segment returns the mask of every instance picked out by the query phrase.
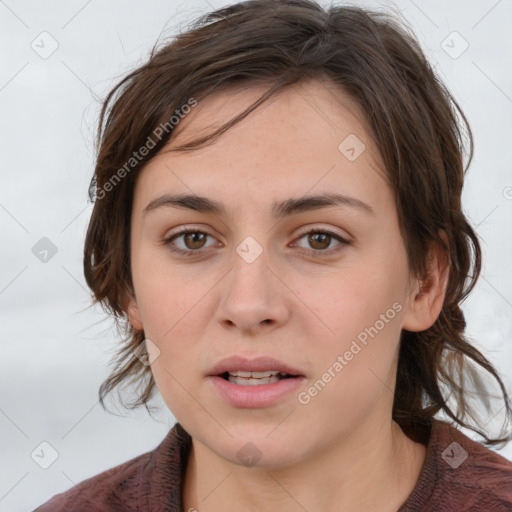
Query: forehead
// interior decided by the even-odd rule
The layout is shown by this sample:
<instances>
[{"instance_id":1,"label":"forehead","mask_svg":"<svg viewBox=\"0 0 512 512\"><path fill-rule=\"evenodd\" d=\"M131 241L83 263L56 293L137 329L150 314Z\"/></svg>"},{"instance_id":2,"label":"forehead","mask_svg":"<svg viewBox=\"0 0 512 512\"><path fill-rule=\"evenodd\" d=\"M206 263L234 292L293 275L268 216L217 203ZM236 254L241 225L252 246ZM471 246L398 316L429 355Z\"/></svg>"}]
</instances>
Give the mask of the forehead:
<instances>
[{"instance_id":1,"label":"forehead","mask_svg":"<svg viewBox=\"0 0 512 512\"><path fill-rule=\"evenodd\" d=\"M327 81L310 80L299 83L276 94L208 145L188 152L165 152L170 149L212 132L242 112L268 90L269 86L235 86L205 97L179 122L167 147L148 163L137 180L138 196L143 195L146 202L157 194L167 191L222 198L234 203L236 197L268 198L270 202L287 197L327 191L356 196L368 203L376 201L386 185L380 156L366 127L366 120L359 105L338 87Z\"/></svg>"},{"instance_id":2,"label":"forehead","mask_svg":"<svg viewBox=\"0 0 512 512\"><path fill-rule=\"evenodd\" d=\"M295 121L303 120L311 122L312 113L316 113L316 129L321 121L327 126L323 128L340 131L345 129L362 133L369 132L365 113L357 101L329 79L312 78L305 79L274 94L242 121L235 125L241 129L259 120L258 118L265 113L265 118L262 123L277 121L285 122L287 117L292 114ZM172 137L166 148L171 148L194 139L197 135L211 132L239 114L270 89L272 84L253 84L245 82L240 84L231 84L199 100L197 105L190 113L183 117L174 129ZM311 135L311 131L306 126L295 123L298 132L303 132L304 136ZM232 131L230 128L226 134Z\"/></svg>"}]
</instances>

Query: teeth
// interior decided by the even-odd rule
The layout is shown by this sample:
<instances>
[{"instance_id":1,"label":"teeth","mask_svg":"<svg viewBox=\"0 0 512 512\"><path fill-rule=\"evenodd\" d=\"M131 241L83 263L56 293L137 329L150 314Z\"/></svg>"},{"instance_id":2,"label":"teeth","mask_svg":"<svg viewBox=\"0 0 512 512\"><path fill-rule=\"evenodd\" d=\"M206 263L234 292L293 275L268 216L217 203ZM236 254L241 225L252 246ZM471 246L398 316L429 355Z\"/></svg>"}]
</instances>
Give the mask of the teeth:
<instances>
[{"instance_id":1,"label":"teeth","mask_svg":"<svg viewBox=\"0 0 512 512\"><path fill-rule=\"evenodd\" d=\"M275 383L280 381L280 377L277 375L271 375L270 377L256 378L235 377L228 373L228 381L231 383L244 386L254 386L266 384Z\"/></svg>"},{"instance_id":2,"label":"teeth","mask_svg":"<svg viewBox=\"0 0 512 512\"><path fill-rule=\"evenodd\" d=\"M230 376L236 377L253 378L259 379L279 375L279 374L286 375L285 373L277 371L267 371L257 372L237 371L228 372Z\"/></svg>"},{"instance_id":3,"label":"teeth","mask_svg":"<svg viewBox=\"0 0 512 512\"><path fill-rule=\"evenodd\" d=\"M252 372L240 371L232 371L228 373L228 381L238 385L251 386L267 384L278 382L283 378L287 376L285 372L274 371Z\"/></svg>"}]
</instances>

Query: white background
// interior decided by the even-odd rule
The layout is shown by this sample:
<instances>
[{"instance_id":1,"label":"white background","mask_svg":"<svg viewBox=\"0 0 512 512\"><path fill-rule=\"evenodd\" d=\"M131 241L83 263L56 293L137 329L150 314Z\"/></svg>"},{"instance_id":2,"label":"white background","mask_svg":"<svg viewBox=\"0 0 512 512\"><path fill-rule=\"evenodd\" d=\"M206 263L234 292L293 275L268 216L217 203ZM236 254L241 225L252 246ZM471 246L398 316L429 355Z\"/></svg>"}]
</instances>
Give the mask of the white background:
<instances>
[{"instance_id":1,"label":"white background","mask_svg":"<svg viewBox=\"0 0 512 512\"><path fill-rule=\"evenodd\" d=\"M144 60L163 29L172 34L199 15L225 4L215 1L172 1L96 0L48 1L6 0L0 2L1 65L0 70L0 220L1 230L0 299L2 346L0 372L0 512L28 511L82 480L156 447L175 421L164 405L154 421L143 409L119 417L103 411L98 402L97 390L109 372L108 363L117 339L111 323L99 309L86 309L90 302L82 271L83 239L92 207L87 203L87 190L94 166L92 145L100 106L93 95L103 98L118 79ZM485 255L483 277L464 306L470 336L498 368L510 392L512 377L512 274L510 270L512 195L505 192L511 186L512 102L511 34L512 0L445 1L402 0L394 3L358 2L365 7L397 5L414 29L429 57L469 118L476 139L475 157L468 174L463 199L465 211L483 240ZM58 459L45 471L32 460L31 453L45 440L58 451ZM58 42L58 49L47 59L41 58L30 45L45 30ZM452 58L441 45L456 30L470 46L457 58ZM40 238L47 237L57 246L57 254L44 264L31 251ZM512 442L497 452L512 460ZM464 42L451 36L452 44L456 52Z\"/></svg>"}]
</instances>

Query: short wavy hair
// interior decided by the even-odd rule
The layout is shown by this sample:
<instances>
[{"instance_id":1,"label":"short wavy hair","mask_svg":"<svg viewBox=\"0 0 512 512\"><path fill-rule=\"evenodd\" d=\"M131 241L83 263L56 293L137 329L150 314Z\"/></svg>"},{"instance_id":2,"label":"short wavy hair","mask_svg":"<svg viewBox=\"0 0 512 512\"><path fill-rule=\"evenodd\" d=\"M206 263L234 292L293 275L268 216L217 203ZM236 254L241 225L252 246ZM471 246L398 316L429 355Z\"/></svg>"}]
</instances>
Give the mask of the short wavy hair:
<instances>
[{"instance_id":1,"label":"short wavy hair","mask_svg":"<svg viewBox=\"0 0 512 512\"><path fill-rule=\"evenodd\" d=\"M233 85L268 84L269 88L254 104L214 132L172 150L190 151L214 140L273 95L308 77L332 81L362 106L371 135L384 161L387 179L394 193L400 230L405 243L411 275L428 280L428 250L432 242L439 243L450 258L450 274L442 310L432 327L420 332L402 331L392 418L409 433L429 422L441 410L461 426L483 435L486 445L512 440L512 435L493 439L467 422L468 417L479 423L468 401L464 378L467 374L484 395L484 387L470 360L494 375L504 396L507 423L512 416L511 403L497 370L464 336L466 324L460 305L476 284L481 268L481 247L477 236L460 208L464 176L473 157L473 137L466 117L425 57L412 31L395 15L346 5L324 8L311 0L254 0L241 2L206 14L168 42L153 47L148 60L117 83L102 104L96 143L97 156L95 170L89 193L94 205L84 245L84 274L93 295L93 304L100 303L126 336L115 355L115 369L98 391L103 408L105 396L120 385L137 384L137 399L124 407L146 406L157 390L150 366L135 353L144 345L144 332L135 330L127 320L126 306L133 289L130 267L130 228L133 194L138 172L172 139L173 127L169 121L192 98L199 102L210 94ZM133 162L133 151L147 144L155 130L165 125L149 152ZM462 162L466 148L465 133L470 149L466 168ZM439 230L444 230L449 240L448 247L440 237ZM455 401L456 412L449 406L449 396Z\"/></svg>"}]
</instances>

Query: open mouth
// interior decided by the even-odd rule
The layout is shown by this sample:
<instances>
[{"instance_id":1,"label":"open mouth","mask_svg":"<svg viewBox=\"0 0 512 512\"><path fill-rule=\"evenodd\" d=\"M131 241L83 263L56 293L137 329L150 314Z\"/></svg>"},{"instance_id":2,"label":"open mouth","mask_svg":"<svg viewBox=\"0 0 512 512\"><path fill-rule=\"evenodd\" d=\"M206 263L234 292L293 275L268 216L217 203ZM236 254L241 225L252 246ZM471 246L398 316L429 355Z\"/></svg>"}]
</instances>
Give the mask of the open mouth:
<instances>
[{"instance_id":1,"label":"open mouth","mask_svg":"<svg viewBox=\"0 0 512 512\"><path fill-rule=\"evenodd\" d=\"M222 378L233 384L245 386L253 386L276 383L282 380L293 378L297 376L288 374L284 372L276 371L262 371L258 372L240 371L231 371L229 372L225 372L219 375Z\"/></svg>"},{"instance_id":2,"label":"open mouth","mask_svg":"<svg viewBox=\"0 0 512 512\"><path fill-rule=\"evenodd\" d=\"M299 369L268 356L250 359L239 356L232 356L221 361L212 367L207 376L218 397L231 406L239 409L271 407L282 400L292 400L293 392L303 385L306 378Z\"/></svg>"}]
</instances>

